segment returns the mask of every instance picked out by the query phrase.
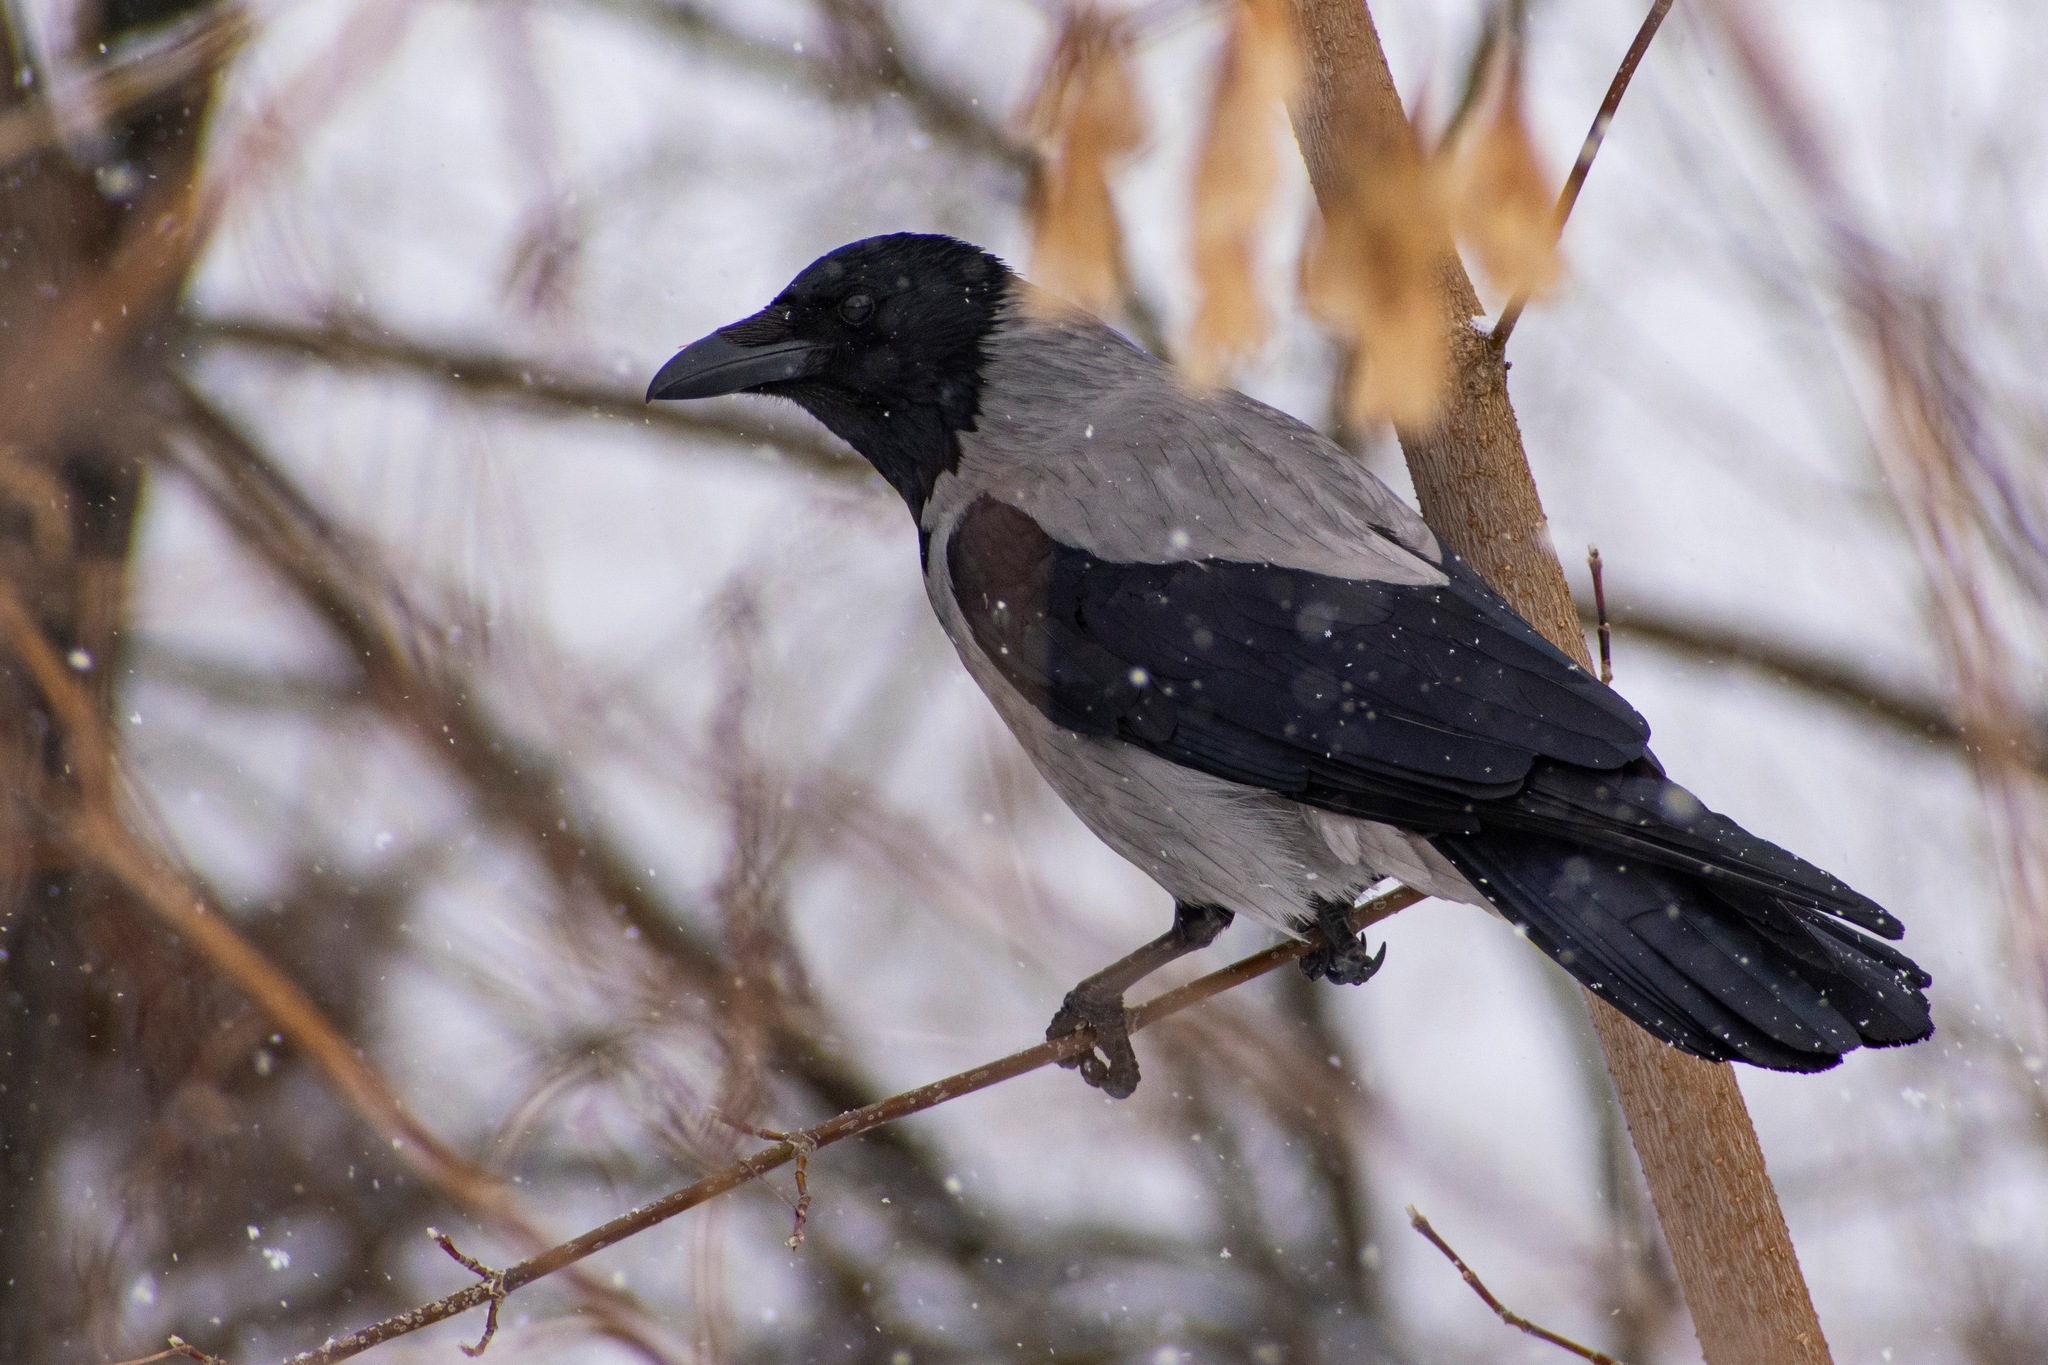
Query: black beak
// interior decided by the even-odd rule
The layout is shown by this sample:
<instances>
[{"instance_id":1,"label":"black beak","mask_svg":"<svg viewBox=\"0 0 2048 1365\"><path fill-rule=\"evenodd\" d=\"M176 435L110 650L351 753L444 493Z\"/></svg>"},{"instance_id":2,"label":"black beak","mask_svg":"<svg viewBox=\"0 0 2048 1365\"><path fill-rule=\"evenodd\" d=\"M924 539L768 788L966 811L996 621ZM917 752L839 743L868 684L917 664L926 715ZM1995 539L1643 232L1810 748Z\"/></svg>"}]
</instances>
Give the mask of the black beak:
<instances>
[{"instance_id":1,"label":"black beak","mask_svg":"<svg viewBox=\"0 0 2048 1365\"><path fill-rule=\"evenodd\" d=\"M731 341L725 330L712 334L688 346L671 358L652 379L646 395L648 401L703 398L740 392L768 384L794 380L816 372L823 364L825 349L807 341L789 340L752 345Z\"/></svg>"}]
</instances>

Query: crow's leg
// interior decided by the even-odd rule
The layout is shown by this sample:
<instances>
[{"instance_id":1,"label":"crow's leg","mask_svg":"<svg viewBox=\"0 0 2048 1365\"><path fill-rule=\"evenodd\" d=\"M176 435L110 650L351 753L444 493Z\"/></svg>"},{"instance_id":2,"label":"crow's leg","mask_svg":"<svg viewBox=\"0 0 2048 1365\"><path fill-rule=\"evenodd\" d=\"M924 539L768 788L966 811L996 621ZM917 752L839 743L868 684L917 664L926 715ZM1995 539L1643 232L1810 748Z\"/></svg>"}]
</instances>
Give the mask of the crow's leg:
<instances>
[{"instance_id":1,"label":"crow's leg","mask_svg":"<svg viewBox=\"0 0 2048 1365\"><path fill-rule=\"evenodd\" d=\"M1386 949L1384 942L1376 954L1367 952L1362 935L1353 932L1350 926L1351 903L1324 897L1316 902L1320 942L1300 960L1300 968L1311 980L1326 979L1335 984L1363 984L1378 971L1384 960Z\"/></svg>"},{"instance_id":2,"label":"crow's leg","mask_svg":"<svg viewBox=\"0 0 2048 1365\"><path fill-rule=\"evenodd\" d=\"M1168 932L1079 983L1068 995L1046 1031L1049 1041L1092 1027L1094 1034L1093 1049L1060 1065L1079 1069L1083 1080L1114 1098L1122 1099L1133 1093L1140 1079L1139 1067L1129 1039L1128 1017L1122 995L1136 982L1174 960L1208 945L1234 920L1233 911L1217 906L1176 903L1174 925Z\"/></svg>"}]
</instances>

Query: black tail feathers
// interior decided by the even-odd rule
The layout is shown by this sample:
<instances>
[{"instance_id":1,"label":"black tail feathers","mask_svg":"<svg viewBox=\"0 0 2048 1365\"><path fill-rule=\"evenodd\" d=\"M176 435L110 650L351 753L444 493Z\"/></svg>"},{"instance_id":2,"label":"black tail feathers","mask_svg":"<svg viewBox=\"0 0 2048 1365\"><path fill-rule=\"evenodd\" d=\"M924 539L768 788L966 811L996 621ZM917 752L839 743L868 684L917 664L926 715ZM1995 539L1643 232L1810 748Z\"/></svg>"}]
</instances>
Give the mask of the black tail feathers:
<instances>
[{"instance_id":1,"label":"black tail feathers","mask_svg":"<svg viewBox=\"0 0 2048 1365\"><path fill-rule=\"evenodd\" d=\"M1553 768L1532 778L1528 791L1479 834L1437 836L1435 844L1506 917L1585 985L1655 1035L1694 1055L1788 1071L1823 1071L1857 1046L1897 1046L1929 1037L1928 975L1909 959L1844 920L1898 937L1897 921L1835 879L1703 808L1690 794L1647 769L1626 775Z\"/></svg>"}]
</instances>

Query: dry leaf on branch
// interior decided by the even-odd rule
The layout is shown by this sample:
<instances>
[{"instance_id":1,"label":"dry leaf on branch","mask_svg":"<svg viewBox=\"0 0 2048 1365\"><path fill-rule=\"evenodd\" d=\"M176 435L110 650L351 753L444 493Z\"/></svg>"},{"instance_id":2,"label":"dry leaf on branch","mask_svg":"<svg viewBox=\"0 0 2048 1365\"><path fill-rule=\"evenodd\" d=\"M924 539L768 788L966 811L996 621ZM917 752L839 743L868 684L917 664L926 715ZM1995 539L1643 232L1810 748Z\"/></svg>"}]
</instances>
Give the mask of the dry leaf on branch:
<instances>
[{"instance_id":1,"label":"dry leaf on branch","mask_svg":"<svg viewBox=\"0 0 2048 1365\"><path fill-rule=\"evenodd\" d=\"M1354 345L1356 357L1348 397L1349 416L1361 424L1385 419L1410 428L1432 422L1444 398L1450 370L1440 279L1449 245L1448 225L1436 165L1425 157L1411 127L1400 136L1375 138L1353 134L1346 155L1351 175L1341 194L1330 197L1336 207L1314 226L1303 259L1302 293L1308 307Z\"/></svg>"},{"instance_id":2,"label":"dry leaf on branch","mask_svg":"<svg viewBox=\"0 0 2048 1365\"><path fill-rule=\"evenodd\" d=\"M1027 115L1027 134L1038 156L1029 200L1033 234L1032 274L1041 286L1100 315L1117 313L1127 289L1121 235L1110 193L1109 175L1142 141L1146 129L1130 71L1133 42L1127 24L1084 7L1069 12Z\"/></svg>"},{"instance_id":3,"label":"dry leaf on branch","mask_svg":"<svg viewBox=\"0 0 2048 1365\"><path fill-rule=\"evenodd\" d=\"M1266 339L1268 316L1256 290L1255 273L1260 223L1276 183L1285 108L1300 77L1299 54L1287 0L1245 0L1236 7L1222 56L1194 182L1193 251L1198 303L1192 329L1188 369L1198 383L1222 382L1235 362L1256 351Z\"/></svg>"},{"instance_id":4,"label":"dry leaf on branch","mask_svg":"<svg viewBox=\"0 0 2048 1365\"><path fill-rule=\"evenodd\" d=\"M1470 113L1449 131L1435 158L1441 165L1445 198L1455 234L1469 247L1489 284L1504 296L1548 297L1561 277L1556 183L1542 168L1527 124L1521 40L1512 31L1487 47L1469 99Z\"/></svg>"}]
</instances>

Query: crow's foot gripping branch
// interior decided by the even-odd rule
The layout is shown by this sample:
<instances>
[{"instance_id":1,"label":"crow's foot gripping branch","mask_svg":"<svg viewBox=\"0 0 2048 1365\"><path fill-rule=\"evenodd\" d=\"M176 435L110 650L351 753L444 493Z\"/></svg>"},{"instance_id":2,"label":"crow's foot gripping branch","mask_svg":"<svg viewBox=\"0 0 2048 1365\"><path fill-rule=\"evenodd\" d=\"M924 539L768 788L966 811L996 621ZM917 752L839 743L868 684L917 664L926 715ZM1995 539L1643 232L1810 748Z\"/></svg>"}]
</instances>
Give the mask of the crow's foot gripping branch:
<instances>
[{"instance_id":1,"label":"crow's foot gripping branch","mask_svg":"<svg viewBox=\"0 0 2048 1365\"><path fill-rule=\"evenodd\" d=\"M1351 903L1342 900L1326 899L1317 902L1319 943L1299 961L1301 969L1311 980L1325 979L1334 984L1350 985L1363 984L1379 970L1385 959L1386 947L1383 943L1377 953L1368 953L1362 933L1354 933L1350 926Z\"/></svg>"},{"instance_id":2,"label":"crow's foot gripping branch","mask_svg":"<svg viewBox=\"0 0 2048 1365\"><path fill-rule=\"evenodd\" d=\"M1090 993L1085 982L1070 992L1048 1027L1046 1036L1050 1041L1084 1030L1093 1031L1094 1048L1060 1065L1078 1069L1083 1080L1113 1098L1126 1098L1136 1090L1141 1072L1129 1038L1128 1013L1120 991L1107 997Z\"/></svg>"},{"instance_id":3,"label":"crow's foot gripping branch","mask_svg":"<svg viewBox=\"0 0 2048 1365\"><path fill-rule=\"evenodd\" d=\"M1094 1048L1060 1065L1078 1069L1084 1081L1113 1098L1125 1098L1134 1092L1140 1079L1139 1066L1129 1038L1129 1022L1123 996L1130 986L1159 968L1212 942L1235 919L1232 911L1219 906L1176 903L1173 929L1078 984L1068 995L1046 1031L1050 1041L1089 1029L1093 1032Z\"/></svg>"}]
</instances>

